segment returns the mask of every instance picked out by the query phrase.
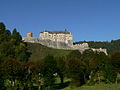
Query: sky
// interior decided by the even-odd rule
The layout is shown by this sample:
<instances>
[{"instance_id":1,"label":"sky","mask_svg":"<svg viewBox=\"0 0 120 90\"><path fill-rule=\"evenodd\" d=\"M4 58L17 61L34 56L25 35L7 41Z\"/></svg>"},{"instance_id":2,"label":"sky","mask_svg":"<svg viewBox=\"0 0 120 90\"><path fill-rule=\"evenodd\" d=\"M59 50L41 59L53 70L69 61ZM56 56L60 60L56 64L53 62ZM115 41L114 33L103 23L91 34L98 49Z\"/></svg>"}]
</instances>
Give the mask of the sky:
<instances>
[{"instance_id":1,"label":"sky","mask_svg":"<svg viewBox=\"0 0 120 90\"><path fill-rule=\"evenodd\" d=\"M25 37L27 32L33 32L33 36L35 37L39 37L39 33L42 31L46 30L55 31L62 31L66 29L71 32L72 32L73 36L73 41L84 41L82 40L91 41L108 41L118 39L120 39L120 0L0 0L0 22L3 22L6 26L6 28L12 31L15 28L20 32L23 37Z\"/></svg>"}]
</instances>

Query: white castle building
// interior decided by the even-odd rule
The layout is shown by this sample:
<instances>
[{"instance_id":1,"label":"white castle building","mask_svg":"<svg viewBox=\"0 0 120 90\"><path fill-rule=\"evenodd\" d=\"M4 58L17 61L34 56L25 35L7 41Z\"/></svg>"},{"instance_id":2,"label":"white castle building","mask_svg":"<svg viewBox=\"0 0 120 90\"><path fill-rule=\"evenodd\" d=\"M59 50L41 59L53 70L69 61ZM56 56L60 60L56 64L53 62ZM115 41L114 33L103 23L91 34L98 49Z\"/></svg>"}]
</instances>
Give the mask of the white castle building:
<instances>
[{"instance_id":1,"label":"white castle building","mask_svg":"<svg viewBox=\"0 0 120 90\"><path fill-rule=\"evenodd\" d=\"M85 51L87 49L92 49L94 51L101 52L105 52L103 53L107 54L107 50L105 49L100 48L100 49L89 48L89 47L88 43L77 44L73 45L72 38L72 33L66 30L64 31L50 31L44 30L46 31L40 32L40 37L33 37L32 38L33 34L32 32L27 33L27 36L23 38L24 43L25 42L38 43L39 43L48 47L50 47L60 49L64 49L75 50L79 50L81 52Z\"/></svg>"},{"instance_id":2,"label":"white castle building","mask_svg":"<svg viewBox=\"0 0 120 90\"><path fill-rule=\"evenodd\" d=\"M68 43L68 44L72 42L72 33L67 31L67 30L63 31L46 31L40 32L40 39L45 40L47 39L53 41L57 42L61 42Z\"/></svg>"}]
</instances>

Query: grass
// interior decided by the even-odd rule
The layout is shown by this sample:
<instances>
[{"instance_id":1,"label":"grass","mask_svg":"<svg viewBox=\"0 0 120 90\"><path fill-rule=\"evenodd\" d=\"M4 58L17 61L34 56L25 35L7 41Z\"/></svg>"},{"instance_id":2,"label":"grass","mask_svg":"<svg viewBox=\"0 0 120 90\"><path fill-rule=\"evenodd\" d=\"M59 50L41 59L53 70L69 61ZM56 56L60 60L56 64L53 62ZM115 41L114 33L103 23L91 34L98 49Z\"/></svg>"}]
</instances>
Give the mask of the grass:
<instances>
[{"instance_id":1,"label":"grass","mask_svg":"<svg viewBox=\"0 0 120 90\"><path fill-rule=\"evenodd\" d=\"M70 82L71 80L67 78L66 77L64 81L65 83L64 84L60 84L60 78L58 77L56 77L56 82L55 87L56 89L54 90L120 90L120 83L116 84L108 84L102 83L90 86L86 85L81 86L79 87L71 88L70 86ZM6 82L7 90L11 90L11 88L11 87L7 85L9 83L8 79ZM37 85L34 85L34 88L37 88L33 90L37 90L38 86ZM20 84L20 88L22 88L19 90L23 90L21 89L23 88ZM17 87L16 87L13 89L12 90L16 90ZM18 82L19 83L18 81L16 84L16 86ZM1 88L0 90L2 90ZM4 88L3 90L5 90Z\"/></svg>"},{"instance_id":2,"label":"grass","mask_svg":"<svg viewBox=\"0 0 120 90\"><path fill-rule=\"evenodd\" d=\"M42 60L45 56L49 54L55 56L64 56L69 54L72 50L68 50L58 49L50 48L37 43L27 43L28 48L31 53L31 55L29 59L31 61Z\"/></svg>"},{"instance_id":3,"label":"grass","mask_svg":"<svg viewBox=\"0 0 120 90\"><path fill-rule=\"evenodd\" d=\"M84 85L79 87L71 88L70 86L70 82L71 80L67 78L65 78L64 81L65 83L64 84L59 86L59 87L56 88L59 90L120 90L120 83L116 84L106 84L102 82L100 84L90 85L92 86L86 85ZM60 83L60 79L58 78L56 78L56 83L59 84Z\"/></svg>"},{"instance_id":4,"label":"grass","mask_svg":"<svg viewBox=\"0 0 120 90\"><path fill-rule=\"evenodd\" d=\"M80 87L73 88L67 87L63 89L60 90L120 90L120 84L108 84L100 83L102 84L98 84L91 86L84 85Z\"/></svg>"}]
</instances>

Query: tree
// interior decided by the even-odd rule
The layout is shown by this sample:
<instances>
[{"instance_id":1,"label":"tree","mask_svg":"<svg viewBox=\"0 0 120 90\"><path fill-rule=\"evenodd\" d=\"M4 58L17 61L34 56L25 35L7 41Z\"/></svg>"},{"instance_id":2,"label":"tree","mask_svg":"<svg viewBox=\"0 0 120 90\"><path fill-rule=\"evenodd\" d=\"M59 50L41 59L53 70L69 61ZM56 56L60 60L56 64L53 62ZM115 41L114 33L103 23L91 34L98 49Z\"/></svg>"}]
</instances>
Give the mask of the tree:
<instances>
[{"instance_id":1,"label":"tree","mask_svg":"<svg viewBox=\"0 0 120 90\"><path fill-rule=\"evenodd\" d=\"M106 83L110 83L115 81L114 73L113 73L112 69L112 65L110 61L110 58L107 56L102 57L104 58L104 67L103 68L104 76Z\"/></svg>"},{"instance_id":2,"label":"tree","mask_svg":"<svg viewBox=\"0 0 120 90\"><path fill-rule=\"evenodd\" d=\"M5 86L4 83L6 78L5 74L4 67L3 63L0 63L1 64L0 67L0 86L1 90L5 90Z\"/></svg>"},{"instance_id":3,"label":"tree","mask_svg":"<svg viewBox=\"0 0 120 90\"><path fill-rule=\"evenodd\" d=\"M5 30L6 29L4 23L2 22L0 22L0 31Z\"/></svg>"},{"instance_id":4,"label":"tree","mask_svg":"<svg viewBox=\"0 0 120 90\"><path fill-rule=\"evenodd\" d=\"M14 45L19 45L21 43L22 39L21 34L20 36L19 32L16 31L18 30L14 29L12 33L12 39L11 40Z\"/></svg>"},{"instance_id":5,"label":"tree","mask_svg":"<svg viewBox=\"0 0 120 90\"><path fill-rule=\"evenodd\" d=\"M100 83L101 81L101 74L103 70L104 64L104 57L106 56L104 52L95 52L92 60L94 60L91 62L93 63L92 66L93 64L92 71L91 75L92 73L91 78L91 82L97 83L96 82ZM93 80L94 78L94 82Z\"/></svg>"},{"instance_id":6,"label":"tree","mask_svg":"<svg viewBox=\"0 0 120 90\"><path fill-rule=\"evenodd\" d=\"M30 52L28 52L27 44L26 44L22 42L22 38L20 34L19 35L19 31L18 33L16 29L14 29L11 36L11 41L13 45L14 51L15 55L14 53L14 58L18 59L18 60L26 62L26 60L27 62L30 55Z\"/></svg>"},{"instance_id":7,"label":"tree","mask_svg":"<svg viewBox=\"0 0 120 90\"><path fill-rule=\"evenodd\" d=\"M111 55L110 59L111 57L111 61L113 68L116 72L120 72L120 51L114 51Z\"/></svg>"},{"instance_id":8,"label":"tree","mask_svg":"<svg viewBox=\"0 0 120 90\"><path fill-rule=\"evenodd\" d=\"M81 63L80 59L79 59L75 57L73 58L67 59L66 64L66 72L68 77L71 78L72 82L71 83L72 86L79 86L83 84L84 84L84 78L83 71L81 67Z\"/></svg>"},{"instance_id":9,"label":"tree","mask_svg":"<svg viewBox=\"0 0 120 90\"><path fill-rule=\"evenodd\" d=\"M32 74L32 82L37 84L38 85L39 85L38 89L39 87L39 90L41 90L43 83L44 85L43 81L44 83L43 79L42 70L44 69L42 69L44 66L44 64L42 60L34 62L28 62L30 70L30 71Z\"/></svg>"},{"instance_id":10,"label":"tree","mask_svg":"<svg viewBox=\"0 0 120 90\"><path fill-rule=\"evenodd\" d=\"M43 77L44 81L44 84L48 90L53 90L54 89L55 77L54 75L57 71L57 65L56 61L53 56L49 55L48 56L47 55L43 61L43 67L41 69L41 73Z\"/></svg>"},{"instance_id":11,"label":"tree","mask_svg":"<svg viewBox=\"0 0 120 90\"><path fill-rule=\"evenodd\" d=\"M82 55L79 50L73 50L72 53L71 51L67 57L68 58L75 57L80 59Z\"/></svg>"},{"instance_id":12,"label":"tree","mask_svg":"<svg viewBox=\"0 0 120 90\"><path fill-rule=\"evenodd\" d=\"M86 72L85 76L88 81L89 84L92 84L97 82L100 83L101 79L101 77L105 77L106 82L111 82L113 79L113 75L111 70L109 69L111 69L108 56L104 55L106 54L102 52L93 52L92 50L88 49L89 50L85 50L82 55L82 60L84 63L86 68Z\"/></svg>"},{"instance_id":13,"label":"tree","mask_svg":"<svg viewBox=\"0 0 120 90\"><path fill-rule=\"evenodd\" d=\"M1 23L0 21L0 81L1 81L0 83L3 83L0 85L4 84L4 80L7 79L9 79L11 81L11 85L13 85L14 87L15 80L19 78L18 77L20 78L21 76L26 76L23 74L18 73L20 72L25 73L26 68L23 67L21 70L21 66L22 66L20 61L24 61L24 62L28 61L28 59L30 55L30 53L28 51L27 44L26 44L22 42L22 38L20 34L19 33L15 28L12 33L12 35L9 29L8 31L5 27L4 23ZM2 77L5 75L2 75L6 72L6 77ZM4 69L5 71L3 71ZM25 77L22 77L23 78Z\"/></svg>"},{"instance_id":14,"label":"tree","mask_svg":"<svg viewBox=\"0 0 120 90\"><path fill-rule=\"evenodd\" d=\"M4 60L6 58L13 58L17 59L21 61L26 61L24 62L28 61L28 59L30 55L30 53L29 53L27 48L27 44L26 44L22 42L22 38L20 34L19 33L15 28L13 31L11 36L11 34L10 30L6 30L5 25L2 23L0 23L0 54L1 60Z\"/></svg>"},{"instance_id":15,"label":"tree","mask_svg":"<svg viewBox=\"0 0 120 90\"><path fill-rule=\"evenodd\" d=\"M27 84L28 86L28 83L26 82L30 81L29 77L30 73L29 72L29 68L26 62L21 62L20 66L19 67L18 78L17 79L21 84L24 88Z\"/></svg>"},{"instance_id":16,"label":"tree","mask_svg":"<svg viewBox=\"0 0 120 90\"><path fill-rule=\"evenodd\" d=\"M11 37L11 32L8 30L6 30L4 23L0 23L0 44L4 42L9 41Z\"/></svg>"},{"instance_id":17,"label":"tree","mask_svg":"<svg viewBox=\"0 0 120 90\"><path fill-rule=\"evenodd\" d=\"M15 50L15 58L21 61L26 62L27 62L29 57L30 57L30 52L29 52L27 47L26 44L25 44L21 42L19 45L14 46Z\"/></svg>"},{"instance_id":18,"label":"tree","mask_svg":"<svg viewBox=\"0 0 120 90\"><path fill-rule=\"evenodd\" d=\"M112 53L110 57L110 59L112 66L112 70L115 72L116 76L116 84L117 82L117 76L120 72L120 51L116 51L112 52Z\"/></svg>"},{"instance_id":19,"label":"tree","mask_svg":"<svg viewBox=\"0 0 120 90\"><path fill-rule=\"evenodd\" d=\"M65 60L64 62L65 58L66 57L59 56L55 58L57 63L57 72L60 78L61 82L62 85L64 82L65 70Z\"/></svg>"},{"instance_id":20,"label":"tree","mask_svg":"<svg viewBox=\"0 0 120 90\"><path fill-rule=\"evenodd\" d=\"M89 49L85 50L82 54L82 60L84 67L84 75L85 83L87 83L87 80L92 79L89 77L92 77L92 74L95 63L94 65L94 59L93 61L94 57L94 52L92 51L94 50Z\"/></svg>"},{"instance_id":21,"label":"tree","mask_svg":"<svg viewBox=\"0 0 120 90\"><path fill-rule=\"evenodd\" d=\"M85 83L84 80L84 73L83 68L84 70L83 65L81 59L81 53L78 51L76 50L72 52L67 56L66 61L66 72L68 77L71 78L72 82L71 80L71 85L74 86L79 86Z\"/></svg>"},{"instance_id":22,"label":"tree","mask_svg":"<svg viewBox=\"0 0 120 90\"><path fill-rule=\"evenodd\" d=\"M6 59L4 63L6 75L7 77L11 82L11 86L14 87L15 85L15 80L17 80L19 75L20 68L20 64L19 60L14 60L16 59L9 58L7 61Z\"/></svg>"}]
</instances>

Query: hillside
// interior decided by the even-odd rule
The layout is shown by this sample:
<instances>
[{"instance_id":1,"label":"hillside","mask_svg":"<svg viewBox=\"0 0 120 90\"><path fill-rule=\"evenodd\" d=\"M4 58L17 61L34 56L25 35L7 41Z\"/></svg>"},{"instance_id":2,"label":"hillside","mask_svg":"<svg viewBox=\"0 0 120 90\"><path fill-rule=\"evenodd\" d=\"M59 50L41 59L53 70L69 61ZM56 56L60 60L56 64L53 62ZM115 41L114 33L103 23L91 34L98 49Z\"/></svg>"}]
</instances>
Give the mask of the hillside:
<instances>
[{"instance_id":1,"label":"hillside","mask_svg":"<svg viewBox=\"0 0 120 90\"><path fill-rule=\"evenodd\" d=\"M31 54L30 58L28 59L33 60L34 60L34 61L43 59L46 55L50 54L54 56L60 56L58 55L64 56L70 53L72 50L68 50L56 49L47 47L37 43L27 43L28 48ZM116 40L113 40L110 42L105 41L107 42L101 42L89 41L85 41L75 42L74 44L78 43L82 43L87 42L91 48L106 48L108 52L109 53L110 53L116 50L120 50L120 39Z\"/></svg>"},{"instance_id":2,"label":"hillside","mask_svg":"<svg viewBox=\"0 0 120 90\"><path fill-rule=\"evenodd\" d=\"M64 56L70 53L72 50L68 50L56 49L47 47L37 43L27 43L27 48L28 46L29 51L31 54L30 58L28 59L33 61L34 59L34 61L43 59L45 56L49 54L55 56L60 56L58 55L63 56Z\"/></svg>"},{"instance_id":3,"label":"hillside","mask_svg":"<svg viewBox=\"0 0 120 90\"><path fill-rule=\"evenodd\" d=\"M106 48L109 54L110 53L114 51L119 50L120 50L120 39L116 40L111 40L110 42L106 41L102 42L103 41L86 41L74 42L74 44L83 43L88 43L90 48L97 48L95 49L100 48Z\"/></svg>"}]
</instances>

